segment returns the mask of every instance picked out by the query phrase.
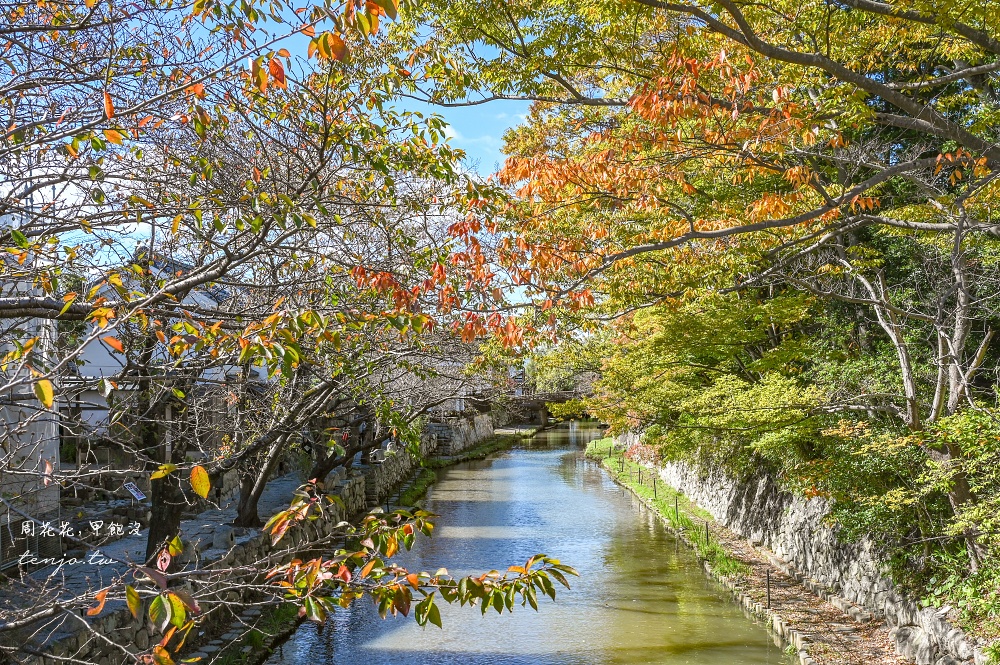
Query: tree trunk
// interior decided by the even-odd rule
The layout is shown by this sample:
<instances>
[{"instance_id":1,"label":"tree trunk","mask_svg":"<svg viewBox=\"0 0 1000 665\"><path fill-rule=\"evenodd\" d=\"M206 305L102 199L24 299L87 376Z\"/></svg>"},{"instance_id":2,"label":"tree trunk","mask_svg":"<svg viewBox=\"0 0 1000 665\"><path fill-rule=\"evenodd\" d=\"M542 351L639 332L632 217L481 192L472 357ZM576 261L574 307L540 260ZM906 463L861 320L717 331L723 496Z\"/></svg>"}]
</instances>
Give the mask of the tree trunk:
<instances>
[{"instance_id":1,"label":"tree trunk","mask_svg":"<svg viewBox=\"0 0 1000 665\"><path fill-rule=\"evenodd\" d=\"M951 259L951 265L957 291L954 318L954 329L949 344L950 360L948 376L949 390L946 414L951 415L956 413L963 398L967 393L968 385L975 371L976 365L981 362L993 333L988 334L967 371L963 371L966 343L970 331L972 298L966 278L966 258L962 247L965 225L965 210L961 209L958 216ZM964 470L959 470L953 477L953 484L948 496L954 515L958 516L967 504L973 504L976 500ZM976 534L972 529L966 529L963 534L967 543L970 571L975 574L981 567L983 553ZM956 444L947 444L948 464L961 464L964 458L963 452Z\"/></svg>"},{"instance_id":2,"label":"tree trunk","mask_svg":"<svg viewBox=\"0 0 1000 665\"><path fill-rule=\"evenodd\" d=\"M255 480L254 476L248 473L242 476L241 474L239 499L237 509L237 516L234 522L236 526L255 527L260 526L260 521L257 510L257 501L251 500Z\"/></svg>"},{"instance_id":3,"label":"tree trunk","mask_svg":"<svg viewBox=\"0 0 1000 665\"><path fill-rule=\"evenodd\" d=\"M255 476L249 475L241 484L240 497L237 510L238 514L234 525L244 527L260 527L262 522L258 514L258 504L272 472L281 454L288 439L288 435L281 435L270 447L264 460L263 466Z\"/></svg>"},{"instance_id":4,"label":"tree trunk","mask_svg":"<svg viewBox=\"0 0 1000 665\"><path fill-rule=\"evenodd\" d=\"M152 503L150 524L145 557L147 563L156 558L162 550L166 542L179 534L182 513L186 503L184 494L180 484L181 480L176 472L151 482L151 499Z\"/></svg>"}]
</instances>

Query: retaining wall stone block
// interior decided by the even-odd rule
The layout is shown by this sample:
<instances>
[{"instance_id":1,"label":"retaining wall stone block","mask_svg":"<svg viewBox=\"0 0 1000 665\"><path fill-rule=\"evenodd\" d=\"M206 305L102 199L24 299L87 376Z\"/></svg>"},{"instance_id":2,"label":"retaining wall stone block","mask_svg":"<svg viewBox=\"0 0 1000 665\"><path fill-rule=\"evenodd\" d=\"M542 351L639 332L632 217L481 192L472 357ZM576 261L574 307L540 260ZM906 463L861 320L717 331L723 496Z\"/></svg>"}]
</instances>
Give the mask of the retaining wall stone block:
<instances>
[{"instance_id":1,"label":"retaining wall stone block","mask_svg":"<svg viewBox=\"0 0 1000 665\"><path fill-rule=\"evenodd\" d=\"M986 661L967 635L946 620L947 610L919 609L914 601L896 590L881 561L874 543L867 539L854 543L839 540L836 527L828 525L829 503L819 498L807 499L782 491L771 478L762 475L740 482L719 471L707 471L679 463L667 463L660 470L660 478L709 512L719 522L756 545L765 547L815 582L813 586L831 589L858 607L850 615L863 619L868 613L885 618L900 652L921 665L944 665L951 662L980 665ZM634 433L616 438L619 447L631 445L639 439Z\"/></svg>"}]
</instances>

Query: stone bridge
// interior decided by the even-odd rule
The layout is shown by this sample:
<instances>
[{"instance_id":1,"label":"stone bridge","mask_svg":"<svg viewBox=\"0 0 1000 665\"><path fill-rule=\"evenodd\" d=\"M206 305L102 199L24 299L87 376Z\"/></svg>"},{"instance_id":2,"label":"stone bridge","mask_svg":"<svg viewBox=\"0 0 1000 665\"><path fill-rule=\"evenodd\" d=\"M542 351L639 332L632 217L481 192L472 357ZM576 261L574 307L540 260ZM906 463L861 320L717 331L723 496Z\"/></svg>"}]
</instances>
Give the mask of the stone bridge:
<instances>
[{"instance_id":1,"label":"stone bridge","mask_svg":"<svg viewBox=\"0 0 1000 665\"><path fill-rule=\"evenodd\" d=\"M532 422L544 427L548 425L550 416L547 404L560 403L582 398L586 395L580 391L558 391L556 392L542 392L523 394L504 394L504 400L510 404L513 410L530 413L532 417Z\"/></svg>"}]
</instances>

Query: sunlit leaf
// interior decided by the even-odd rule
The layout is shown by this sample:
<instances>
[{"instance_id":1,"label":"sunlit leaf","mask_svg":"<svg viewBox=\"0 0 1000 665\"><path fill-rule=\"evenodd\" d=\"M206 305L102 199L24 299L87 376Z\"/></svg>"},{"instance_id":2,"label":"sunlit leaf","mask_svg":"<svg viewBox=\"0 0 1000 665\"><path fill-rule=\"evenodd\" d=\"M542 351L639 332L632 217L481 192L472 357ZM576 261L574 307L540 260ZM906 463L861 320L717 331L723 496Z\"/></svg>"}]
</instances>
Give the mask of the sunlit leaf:
<instances>
[{"instance_id":1,"label":"sunlit leaf","mask_svg":"<svg viewBox=\"0 0 1000 665\"><path fill-rule=\"evenodd\" d=\"M35 395L47 409L53 407L54 397L54 392L53 385L49 379L41 379L36 381L33 388Z\"/></svg>"},{"instance_id":2,"label":"sunlit leaf","mask_svg":"<svg viewBox=\"0 0 1000 665\"><path fill-rule=\"evenodd\" d=\"M196 494L207 499L211 486L209 475L206 469L199 465L191 468L190 481L191 485Z\"/></svg>"}]
</instances>

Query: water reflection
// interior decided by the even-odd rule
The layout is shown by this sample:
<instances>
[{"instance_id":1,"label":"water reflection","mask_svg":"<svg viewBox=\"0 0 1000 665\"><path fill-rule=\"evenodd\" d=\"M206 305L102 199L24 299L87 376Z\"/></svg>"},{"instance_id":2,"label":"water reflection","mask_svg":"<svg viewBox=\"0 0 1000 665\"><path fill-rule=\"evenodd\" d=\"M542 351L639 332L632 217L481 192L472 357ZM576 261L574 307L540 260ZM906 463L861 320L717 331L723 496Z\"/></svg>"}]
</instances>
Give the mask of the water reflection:
<instances>
[{"instance_id":1,"label":"water reflection","mask_svg":"<svg viewBox=\"0 0 1000 665\"><path fill-rule=\"evenodd\" d=\"M762 628L748 621L716 584L705 578L693 556L673 539L655 518L622 494L596 466L580 457L581 446L601 434L594 426L574 423L538 436L511 452L446 470L428 498L427 508L439 515L434 538L421 541L403 562L412 568L431 571L445 565L453 574L464 574L521 563L534 553L545 552L575 566L581 574L570 591L562 590L556 603L543 602L538 613L518 607L513 614L480 616L478 609L441 607L445 629L417 627L412 619L398 618L382 621L368 604L337 612L321 631L306 625L269 662L275 665L314 663L337 665L454 665L568 665L661 663L671 665L753 665L789 663Z\"/></svg>"}]
</instances>

